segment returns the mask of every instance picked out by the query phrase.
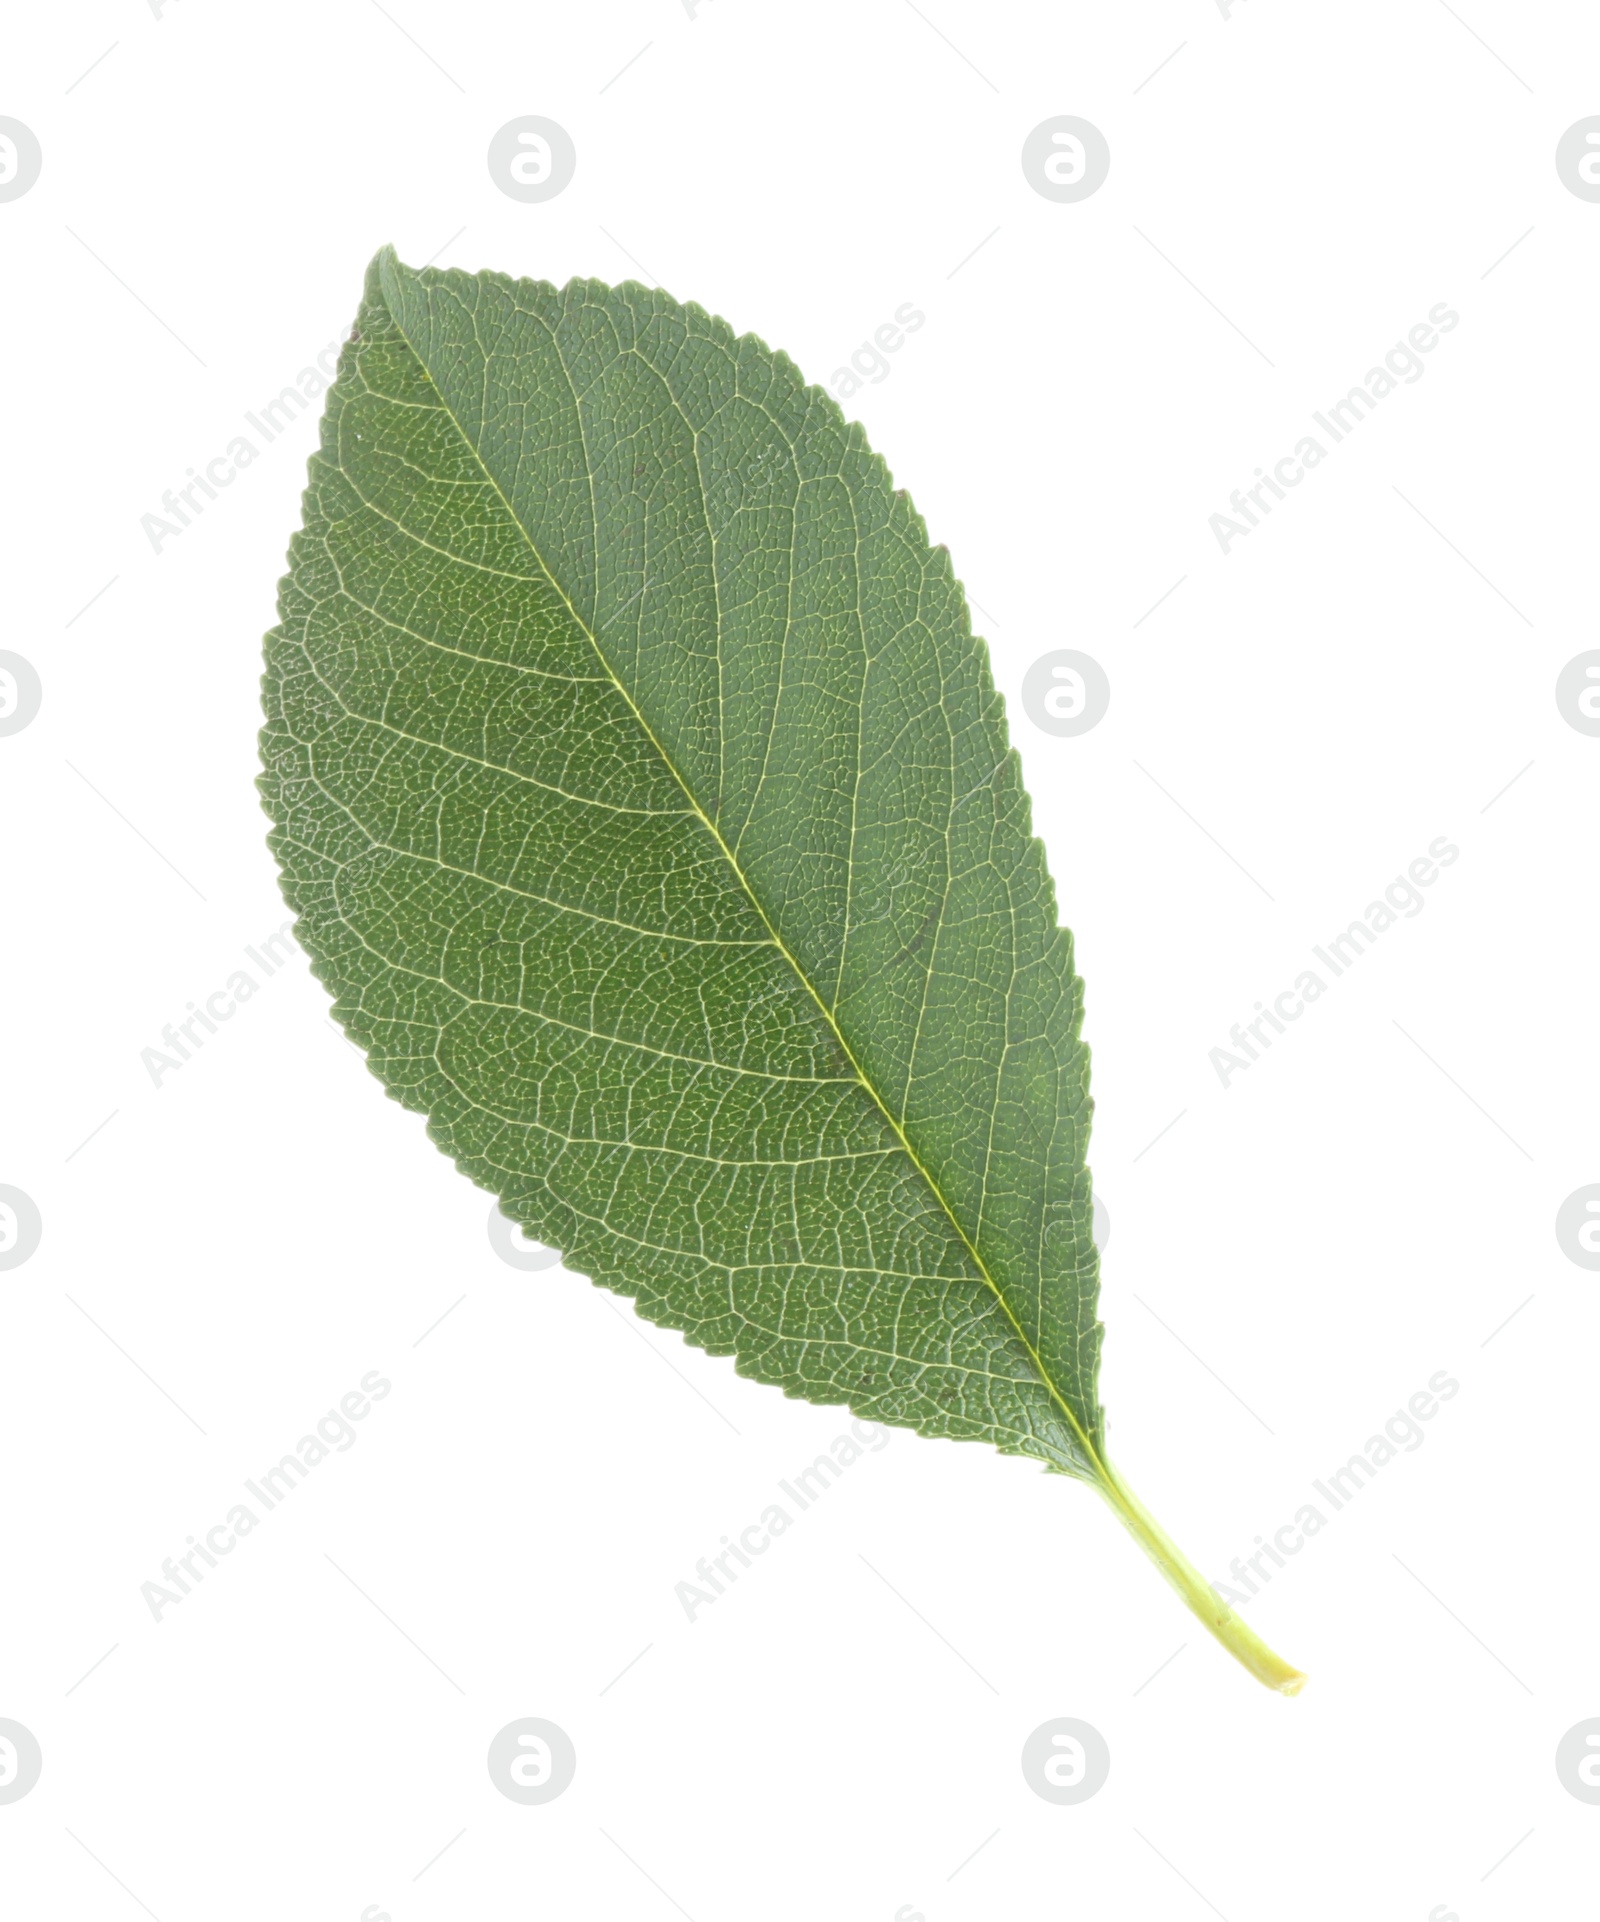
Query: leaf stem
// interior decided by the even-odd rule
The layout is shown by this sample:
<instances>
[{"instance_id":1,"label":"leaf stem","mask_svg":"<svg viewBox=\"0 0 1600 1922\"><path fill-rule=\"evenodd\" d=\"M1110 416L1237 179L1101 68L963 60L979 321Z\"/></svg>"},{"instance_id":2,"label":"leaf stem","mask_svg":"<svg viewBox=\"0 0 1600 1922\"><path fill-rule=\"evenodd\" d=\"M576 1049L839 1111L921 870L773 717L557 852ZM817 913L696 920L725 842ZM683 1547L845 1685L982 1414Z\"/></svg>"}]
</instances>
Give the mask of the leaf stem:
<instances>
[{"instance_id":1,"label":"leaf stem","mask_svg":"<svg viewBox=\"0 0 1600 1922\"><path fill-rule=\"evenodd\" d=\"M1103 1454L1099 1459L1105 1478L1095 1484L1114 1511L1196 1616L1224 1648L1264 1685L1288 1696L1298 1695L1307 1677L1276 1654L1215 1592L1167 1535Z\"/></svg>"}]
</instances>

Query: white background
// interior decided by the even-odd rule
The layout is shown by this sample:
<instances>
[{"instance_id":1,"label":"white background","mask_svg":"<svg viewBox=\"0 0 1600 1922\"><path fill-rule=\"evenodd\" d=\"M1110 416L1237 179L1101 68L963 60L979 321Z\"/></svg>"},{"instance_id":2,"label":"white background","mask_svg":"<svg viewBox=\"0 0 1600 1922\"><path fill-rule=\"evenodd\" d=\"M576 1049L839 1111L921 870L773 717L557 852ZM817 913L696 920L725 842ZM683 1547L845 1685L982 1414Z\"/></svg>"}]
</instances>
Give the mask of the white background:
<instances>
[{"instance_id":1,"label":"white background","mask_svg":"<svg viewBox=\"0 0 1600 1922\"><path fill-rule=\"evenodd\" d=\"M1594 1102L1594 809L1600 746L1557 712L1554 678L1594 637L1596 205L1557 178L1557 138L1600 105L1600 18L1573 5L1177 0L1123 9L889 1L523 4L86 0L12 12L0 36L0 108L39 136L43 175L0 212L7 397L4 631L43 679L39 718L1 743L7 978L0 1174L42 1210L39 1252L0 1277L4 1715L38 1736L43 1779L0 1813L7 1912L42 1918L769 1918L1520 1918L1589 1912L1599 1815L1557 1780L1557 1739L1600 1709L1593 1404L1600 1282L1557 1246L1556 1208L1600 1173ZM259 656L316 426L310 411L159 554L140 521L350 324L369 255L391 240L405 259L542 277L647 275L783 347L821 382L908 299L928 321L851 402L978 602L1085 977L1098 1106L1092 1164L1109 1212L1104 1397L1119 1465L1193 1559L1220 1579L1441 1368L1462 1390L1247 1610L1312 1680L1296 1702L1263 1691L1208 1641L1091 1492L977 1448L893 1435L691 1626L673 1591L848 1422L753 1385L564 1272L519 1273L490 1250L487 1204L380 1093L298 957L157 1088L140 1056L285 920L254 788ZM158 1625L140 1588L374 1367L394 1384L358 1432ZM1462 852L1407 918L1225 1090L1207 1057L1440 834ZM1461 324L1262 526L1224 557L1206 524L1441 300ZM1060 646L1090 652L1111 677L1109 716L1080 739L1046 737L1016 701L1026 667ZM557 1721L579 1753L573 1788L537 1809L499 1795L484 1764L491 1735L526 1714ZM1111 1747L1107 1787L1076 1808L1038 1799L1018 1766L1026 1734L1061 1714L1090 1721ZM537 112L573 135L576 179L540 206L504 196L484 164L496 128ZM1055 205L1023 178L1023 137L1063 112L1105 131L1112 172L1092 199Z\"/></svg>"}]
</instances>

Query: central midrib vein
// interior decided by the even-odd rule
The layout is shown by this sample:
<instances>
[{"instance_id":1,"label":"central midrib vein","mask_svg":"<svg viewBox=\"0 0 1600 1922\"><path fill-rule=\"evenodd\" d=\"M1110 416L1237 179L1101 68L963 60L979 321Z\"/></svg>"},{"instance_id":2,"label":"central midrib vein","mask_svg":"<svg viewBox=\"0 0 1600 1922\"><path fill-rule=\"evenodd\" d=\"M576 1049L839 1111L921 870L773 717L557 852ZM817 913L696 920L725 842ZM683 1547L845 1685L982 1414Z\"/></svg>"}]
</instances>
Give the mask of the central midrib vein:
<instances>
[{"instance_id":1,"label":"central midrib vein","mask_svg":"<svg viewBox=\"0 0 1600 1922\"><path fill-rule=\"evenodd\" d=\"M441 410L452 423L527 546L536 565L594 651L597 660L722 855L774 943L818 1009L859 1082L887 1122L1016 1334L1044 1386L1063 1414L1093 1470L1109 1488L1114 1485L1094 1443L1057 1384L942 1189L913 1146L904 1129L862 1067L836 1019L781 934L715 822L709 816L606 655L599 640L550 569L501 484L444 395L429 366L385 296L385 306L392 322L437 397ZM597 565L600 546L598 519L594 516Z\"/></svg>"}]
</instances>

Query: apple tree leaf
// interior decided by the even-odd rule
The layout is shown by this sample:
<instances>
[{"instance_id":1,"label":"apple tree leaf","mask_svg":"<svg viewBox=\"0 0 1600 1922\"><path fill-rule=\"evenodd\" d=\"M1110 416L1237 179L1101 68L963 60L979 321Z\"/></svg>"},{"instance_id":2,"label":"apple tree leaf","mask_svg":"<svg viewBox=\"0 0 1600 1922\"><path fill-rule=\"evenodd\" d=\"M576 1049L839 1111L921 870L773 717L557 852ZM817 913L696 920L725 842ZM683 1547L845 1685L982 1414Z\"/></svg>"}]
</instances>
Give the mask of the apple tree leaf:
<instances>
[{"instance_id":1,"label":"apple tree leaf","mask_svg":"<svg viewBox=\"0 0 1600 1922\"><path fill-rule=\"evenodd\" d=\"M1105 1458L1082 991L986 655L947 557L863 435L783 354L656 290L409 268L379 254L329 400L265 662L262 790L286 895L335 1014L392 1096L426 1115L433 1140L563 1261L755 1380L925 1435L986 1442L1095 1485L1209 1626L1262 1679L1291 1693L1301 1680L1212 1595Z\"/></svg>"}]
</instances>

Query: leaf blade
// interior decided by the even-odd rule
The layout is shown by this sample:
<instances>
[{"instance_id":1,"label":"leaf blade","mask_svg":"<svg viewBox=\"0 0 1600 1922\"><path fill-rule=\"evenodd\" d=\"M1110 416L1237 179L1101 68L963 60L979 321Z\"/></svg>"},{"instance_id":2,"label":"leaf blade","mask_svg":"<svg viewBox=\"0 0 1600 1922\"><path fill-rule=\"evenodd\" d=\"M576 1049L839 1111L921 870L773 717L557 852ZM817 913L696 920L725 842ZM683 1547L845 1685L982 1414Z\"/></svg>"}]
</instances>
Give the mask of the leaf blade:
<instances>
[{"instance_id":1,"label":"leaf blade","mask_svg":"<svg viewBox=\"0 0 1600 1922\"><path fill-rule=\"evenodd\" d=\"M835 1288L795 1309L720 1247L735 1316L707 1317L679 1235L632 1256L673 1270L657 1295L613 1248L589 1255L650 1314L787 1388L941 1434L976 1434L1073 1472L1093 1472L1101 1426L1087 1171L1087 1057L1078 1040L1079 989L982 650L947 565L860 436L780 355L645 290L412 274L380 256L339 385L270 653L266 795L292 900L341 1014L392 1092L429 1113L436 1138L543 1240L584 1246L577 1196L605 1177L589 1168L555 1200L528 1162L589 1146L609 1156L784 1172L717 1197L718 1221L787 1208L794 1231L768 1265ZM535 1035L521 1003L531 947L571 938L575 920L604 973L638 990L641 944L660 944L646 971L670 1045L646 1068L652 1022L585 1028L551 980L538 982ZM537 1117L548 1079L572 1069L550 1052L549 1027L592 1042L640 1100L609 1121L581 1102L584 1137ZM723 1081L783 1073L810 1154L727 1155L735 1136L759 1148L763 1122ZM768 1016L778 1032L735 1037L709 1017L685 1052L713 943L717 1008ZM442 859L475 838L521 837L541 878ZM715 1105L677 1140L629 1133L652 1102L694 1115L703 1075L717 1075ZM826 1216L845 1211L866 1223L830 1271L807 1255ZM615 1207L630 1220L672 1210L671 1184L624 1178ZM736 879L719 886L714 856L689 851L691 817ZM406 1038L416 1025L439 1036L431 1076ZM805 1105L841 1100L853 1076L870 1102L823 1116ZM848 1194L809 1173L829 1161L853 1166ZM998 902L1013 948L992 952ZM879 1283L898 1291L889 1312L869 1306ZM572 742L590 749L577 789ZM618 889L629 865L652 885ZM517 920L531 897L551 919Z\"/></svg>"}]
</instances>

